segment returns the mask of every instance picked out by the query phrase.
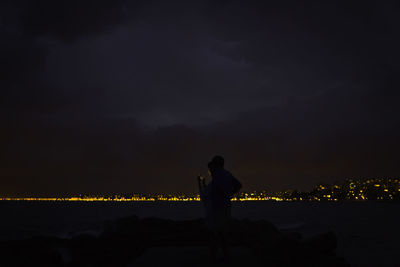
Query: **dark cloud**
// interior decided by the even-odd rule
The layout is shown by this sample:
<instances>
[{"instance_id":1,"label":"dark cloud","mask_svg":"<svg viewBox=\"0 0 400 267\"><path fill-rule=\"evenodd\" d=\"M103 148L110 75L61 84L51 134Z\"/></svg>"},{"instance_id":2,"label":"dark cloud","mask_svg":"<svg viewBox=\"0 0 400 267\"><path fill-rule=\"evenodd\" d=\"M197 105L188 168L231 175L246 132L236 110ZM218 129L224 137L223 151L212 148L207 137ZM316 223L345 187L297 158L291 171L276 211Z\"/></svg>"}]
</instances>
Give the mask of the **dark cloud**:
<instances>
[{"instance_id":1,"label":"dark cloud","mask_svg":"<svg viewBox=\"0 0 400 267\"><path fill-rule=\"evenodd\" d=\"M27 1L22 0L18 1L5 1L1 3L0 19L0 31L2 35L2 40L0 44L1 62L0 68L1 72L0 82L3 89L3 105L12 106L17 109L22 110L31 109L40 111L57 109L57 105L63 106L70 101L69 96L56 88L51 87L46 79L42 79L42 74L45 70L49 47L63 43L70 43L79 39L110 32L127 19L135 20L133 14L140 8L141 2L137 1L127 4L123 1Z\"/></svg>"},{"instance_id":2,"label":"dark cloud","mask_svg":"<svg viewBox=\"0 0 400 267\"><path fill-rule=\"evenodd\" d=\"M228 168L243 181L246 190L265 188L272 191L290 188L309 189L317 182L330 182L347 178L356 178L392 176L398 172L396 153L400 146L397 138L399 131L389 133L370 131L343 131L339 134L335 126L324 123L317 119L296 120L294 115L281 110L269 113L291 118L284 121L280 120L263 128L244 123L255 120L252 116L233 122L222 123L206 128L192 128L182 125L163 127L153 130L144 130L142 126L130 120L82 120L78 123L74 120L64 120L61 125L53 124L49 126L49 119L8 127L7 149L2 152L2 170L3 180L9 194L76 194L82 192L94 193L129 192L196 192L195 174L206 172L206 165L210 157L215 154L223 154L226 158ZM298 111L307 114L304 108L299 107ZM20 186L26 183L30 186Z\"/></svg>"},{"instance_id":3,"label":"dark cloud","mask_svg":"<svg viewBox=\"0 0 400 267\"><path fill-rule=\"evenodd\" d=\"M71 41L92 35L111 31L126 19L126 13L125 0L105 1L55 1L40 0L36 1L20 1L14 4L20 8L20 21L19 25L24 35L36 37L47 38L52 40Z\"/></svg>"},{"instance_id":4,"label":"dark cloud","mask_svg":"<svg viewBox=\"0 0 400 267\"><path fill-rule=\"evenodd\" d=\"M0 141L5 149L0 153L3 185L7 194L46 194L92 192L173 191L196 191L192 177L203 171L212 154L225 154L229 166L244 182L246 189L310 188L314 183L346 178L350 176L393 176L399 171L395 161L399 143L396 137L400 132L398 78L399 46L397 4L392 1L365 1L361 4L350 1L311 1L305 2L285 1L262 3L238 1L15 1L1 2L0 27L2 38L0 45L1 126Z\"/></svg>"}]
</instances>

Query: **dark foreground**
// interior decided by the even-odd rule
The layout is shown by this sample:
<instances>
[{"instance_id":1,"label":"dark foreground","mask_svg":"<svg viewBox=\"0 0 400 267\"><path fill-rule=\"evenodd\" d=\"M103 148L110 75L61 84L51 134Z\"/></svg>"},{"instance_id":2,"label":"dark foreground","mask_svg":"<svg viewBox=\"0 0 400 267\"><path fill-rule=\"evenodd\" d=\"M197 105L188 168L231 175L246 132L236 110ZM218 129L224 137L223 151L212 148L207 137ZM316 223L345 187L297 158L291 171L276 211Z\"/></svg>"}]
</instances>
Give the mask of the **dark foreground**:
<instances>
[{"instance_id":1,"label":"dark foreground","mask_svg":"<svg viewBox=\"0 0 400 267\"><path fill-rule=\"evenodd\" d=\"M179 247L188 251L196 251L190 248L207 248L209 235L201 219L193 220L175 221L166 219L150 218L139 219L135 216L130 216L108 223L103 232L97 237L90 235L81 235L68 239L53 237L38 237L21 240L5 241L0 241L0 266L50 266L54 267L63 266L130 266L143 265L143 256L156 248L176 251ZM348 266L345 260L335 254L337 243L335 233L327 232L304 240L299 233L284 233L280 231L271 223L265 220L234 220L228 232L229 241L232 251L246 251L244 255L259 263L259 266ZM162 266L174 265L174 262L166 262L159 258ZM211 259L205 259L204 264L211 263ZM233 261L229 266L237 266ZM238 250L239 247L244 249Z\"/></svg>"}]
</instances>

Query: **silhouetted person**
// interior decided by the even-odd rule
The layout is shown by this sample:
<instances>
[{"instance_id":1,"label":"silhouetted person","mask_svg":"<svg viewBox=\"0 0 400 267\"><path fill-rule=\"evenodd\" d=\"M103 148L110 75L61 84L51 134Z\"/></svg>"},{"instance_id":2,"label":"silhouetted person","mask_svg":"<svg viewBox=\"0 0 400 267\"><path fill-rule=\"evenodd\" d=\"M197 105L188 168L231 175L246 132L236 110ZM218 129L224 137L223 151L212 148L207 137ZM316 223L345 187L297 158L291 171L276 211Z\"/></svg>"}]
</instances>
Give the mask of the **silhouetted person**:
<instances>
[{"instance_id":1,"label":"silhouetted person","mask_svg":"<svg viewBox=\"0 0 400 267\"><path fill-rule=\"evenodd\" d=\"M231 197L240 190L241 186L240 182L228 171L224 169L224 160L222 156L215 156L208 164L208 169L212 179L210 183L207 186L203 177L199 176L200 197L205 206L205 221L207 226L211 231L211 246L210 246L212 257L217 261L221 261L228 260L229 256L226 235L226 231L229 225L231 218Z\"/></svg>"}]
</instances>

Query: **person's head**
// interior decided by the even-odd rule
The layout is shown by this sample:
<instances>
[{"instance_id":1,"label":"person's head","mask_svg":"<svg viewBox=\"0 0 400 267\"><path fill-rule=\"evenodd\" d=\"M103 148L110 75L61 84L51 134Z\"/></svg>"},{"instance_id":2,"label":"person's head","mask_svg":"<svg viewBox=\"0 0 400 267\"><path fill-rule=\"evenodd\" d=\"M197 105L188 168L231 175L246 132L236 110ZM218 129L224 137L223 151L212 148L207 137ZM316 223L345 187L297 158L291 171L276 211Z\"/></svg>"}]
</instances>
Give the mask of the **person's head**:
<instances>
[{"instance_id":1,"label":"person's head","mask_svg":"<svg viewBox=\"0 0 400 267\"><path fill-rule=\"evenodd\" d=\"M208 168L210 171L212 173L218 170L223 168L224 166L224 158L222 156L216 155L218 156L214 156L212 160L208 164Z\"/></svg>"}]
</instances>

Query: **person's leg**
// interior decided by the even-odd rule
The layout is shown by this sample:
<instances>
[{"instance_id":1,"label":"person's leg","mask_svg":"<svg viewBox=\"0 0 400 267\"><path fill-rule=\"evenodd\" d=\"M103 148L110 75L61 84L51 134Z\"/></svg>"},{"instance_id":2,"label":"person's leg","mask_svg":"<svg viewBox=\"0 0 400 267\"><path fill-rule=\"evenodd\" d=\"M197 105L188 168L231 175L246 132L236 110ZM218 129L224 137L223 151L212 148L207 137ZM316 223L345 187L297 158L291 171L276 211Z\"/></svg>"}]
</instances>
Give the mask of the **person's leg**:
<instances>
[{"instance_id":1,"label":"person's leg","mask_svg":"<svg viewBox=\"0 0 400 267\"><path fill-rule=\"evenodd\" d=\"M228 261L230 256L229 253L229 249L227 237L227 233L229 232L231 221L231 209L230 207L226 209L224 213L223 227L221 227L221 231L219 232L220 238L220 242L224 260L227 261Z\"/></svg>"},{"instance_id":2,"label":"person's leg","mask_svg":"<svg viewBox=\"0 0 400 267\"><path fill-rule=\"evenodd\" d=\"M218 257L218 249L219 251L218 242L218 237L216 231L212 230L209 233L209 251L211 260L216 261L217 261Z\"/></svg>"},{"instance_id":3,"label":"person's leg","mask_svg":"<svg viewBox=\"0 0 400 267\"><path fill-rule=\"evenodd\" d=\"M225 232L223 230L219 229L214 232L214 237L212 250L213 252L213 256L217 263L218 262L224 262L229 260L229 253L227 241Z\"/></svg>"},{"instance_id":4,"label":"person's leg","mask_svg":"<svg viewBox=\"0 0 400 267\"><path fill-rule=\"evenodd\" d=\"M212 258L218 262L225 261L229 260L229 254L227 238L227 231L229 227L230 219L230 209L223 209L214 215L213 220L214 218L213 225L213 229L210 235L210 251Z\"/></svg>"},{"instance_id":5,"label":"person's leg","mask_svg":"<svg viewBox=\"0 0 400 267\"><path fill-rule=\"evenodd\" d=\"M227 240L227 236L226 231L222 230L218 232L218 243L219 250L221 253L219 256L220 260L224 261L228 261L230 258L229 248Z\"/></svg>"},{"instance_id":6,"label":"person's leg","mask_svg":"<svg viewBox=\"0 0 400 267\"><path fill-rule=\"evenodd\" d=\"M223 231L221 233L221 243L223 255L224 258L228 259L229 257L229 252L227 240L226 233L227 232Z\"/></svg>"}]
</instances>

